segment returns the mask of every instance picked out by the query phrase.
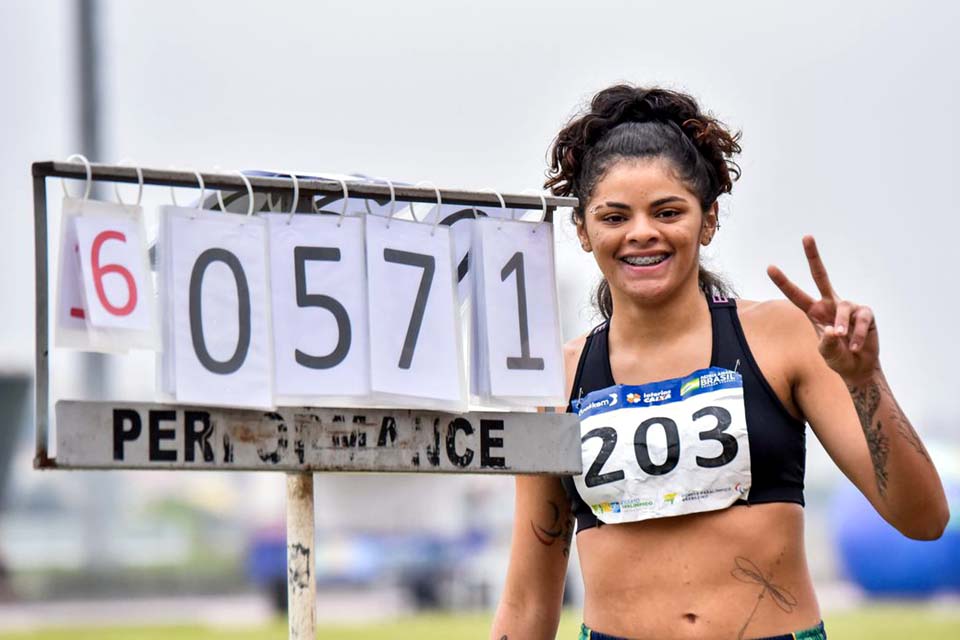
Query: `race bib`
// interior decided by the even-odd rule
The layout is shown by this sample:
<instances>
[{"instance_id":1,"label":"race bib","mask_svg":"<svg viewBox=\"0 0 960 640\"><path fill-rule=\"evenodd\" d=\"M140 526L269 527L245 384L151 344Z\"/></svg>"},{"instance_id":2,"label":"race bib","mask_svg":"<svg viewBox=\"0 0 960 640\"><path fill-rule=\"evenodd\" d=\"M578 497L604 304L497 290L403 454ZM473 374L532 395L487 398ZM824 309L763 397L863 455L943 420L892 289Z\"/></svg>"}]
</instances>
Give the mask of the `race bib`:
<instances>
[{"instance_id":1,"label":"race bib","mask_svg":"<svg viewBox=\"0 0 960 640\"><path fill-rule=\"evenodd\" d=\"M722 509L748 496L751 483L751 471L742 379L738 372L712 367L696 371L685 377L637 386L617 385L593 392L573 404L581 419L581 445L584 474L573 477L580 496L602 522L612 524Z\"/></svg>"}]
</instances>

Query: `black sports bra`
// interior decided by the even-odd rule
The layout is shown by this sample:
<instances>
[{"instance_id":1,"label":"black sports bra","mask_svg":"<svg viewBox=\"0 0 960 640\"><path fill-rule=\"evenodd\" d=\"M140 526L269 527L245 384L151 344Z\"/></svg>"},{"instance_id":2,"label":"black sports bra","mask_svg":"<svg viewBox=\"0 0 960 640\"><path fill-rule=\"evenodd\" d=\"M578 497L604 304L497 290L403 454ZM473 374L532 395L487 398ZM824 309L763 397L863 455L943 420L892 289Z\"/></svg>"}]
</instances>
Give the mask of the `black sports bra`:
<instances>
[{"instance_id":1,"label":"black sports bra","mask_svg":"<svg viewBox=\"0 0 960 640\"><path fill-rule=\"evenodd\" d=\"M783 502L805 504L803 495L805 462L805 424L792 416L783 405L761 372L749 348L739 320L735 301L715 294L707 298L712 320L712 349L710 365L738 371L742 376L751 462L752 484L748 497L736 504ZM610 366L608 344L608 322L603 322L588 335L581 353L571 392L570 402L593 391L616 385ZM562 477L562 483L571 501L578 532L601 524L590 508L580 497L571 476Z\"/></svg>"}]
</instances>

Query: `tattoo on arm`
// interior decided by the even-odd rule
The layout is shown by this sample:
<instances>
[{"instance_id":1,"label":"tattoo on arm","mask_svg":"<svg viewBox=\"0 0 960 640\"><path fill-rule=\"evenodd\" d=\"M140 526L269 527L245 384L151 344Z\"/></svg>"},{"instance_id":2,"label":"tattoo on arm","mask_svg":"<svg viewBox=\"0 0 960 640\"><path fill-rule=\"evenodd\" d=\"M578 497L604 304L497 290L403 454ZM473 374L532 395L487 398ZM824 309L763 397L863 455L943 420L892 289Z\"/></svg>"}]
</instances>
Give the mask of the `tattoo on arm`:
<instances>
[{"instance_id":1,"label":"tattoo on arm","mask_svg":"<svg viewBox=\"0 0 960 640\"><path fill-rule=\"evenodd\" d=\"M889 397L894 409L893 418L897 430L913 449L932 465L932 461L922 442L906 416L897 402L886 380L881 375L880 380L881 392Z\"/></svg>"},{"instance_id":2,"label":"tattoo on arm","mask_svg":"<svg viewBox=\"0 0 960 640\"><path fill-rule=\"evenodd\" d=\"M735 567L731 572L731 576L744 583L760 585L761 589L758 594L756 602L747 619L741 627L738 634L737 639L742 640L747 628L765 596L769 596L770 600L786 613L791 613L798 604L796 597L783 587L775 584L771 581L772 573L766 577L761 569L753 562L745 557L737 556L735 560Z\"/></svg>"},{"instance_id":3,"label":"tattoo on arm","mask_svg":"<svg viewBox=\"0 0 960 640\"><path fill-rule=\"evenodd\" d=\"M886 465L889 452L889 443L888 436L884 433L881 421L875 418L879 404L881 395L879 387L875 382L861 387L855 386L848 387L862 428L865 436L873 465L879 495L884 496L886 491L888 476Z\"/></svg>"},{"instance_id":4,"label":"tattoo on arm","mask_svg":"<svg viewBox=\"0 0 960 640\"><path fill-rule=\"evenodd\" d=\"M561 505L552 499L547 502L549 509L549 515L541 525L531 520L531 530L539 542L545 546L551 546L559 540L562 544L562 551L565 558L569 556L573 530L573 517L568 505Z\"/></svg>"}]
</instances>

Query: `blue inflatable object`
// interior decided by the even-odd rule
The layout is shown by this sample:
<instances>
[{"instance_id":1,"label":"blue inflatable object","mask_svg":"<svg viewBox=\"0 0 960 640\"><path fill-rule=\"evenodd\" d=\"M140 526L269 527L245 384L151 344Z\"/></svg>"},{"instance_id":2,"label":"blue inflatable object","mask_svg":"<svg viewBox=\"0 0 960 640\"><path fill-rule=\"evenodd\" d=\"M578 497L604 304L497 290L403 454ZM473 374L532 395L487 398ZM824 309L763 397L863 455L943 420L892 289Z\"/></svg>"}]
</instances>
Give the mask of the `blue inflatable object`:
<instances>
[{"instance_id":1,"label":"blue inflatable object","mask_svg":"<svg viewBox=\"0 0 960 640\"><path fill-rule=\"evenodd\" d=\"M832 506L832 519L839 558L847 576L870 595L922 597L941 591L960 592L960 481L948 481L944 483L952 517L942 537L935 541L917 541L906 538L882 519L858 490L846 483L837 493Z\"/></svg>"}]
</instances>

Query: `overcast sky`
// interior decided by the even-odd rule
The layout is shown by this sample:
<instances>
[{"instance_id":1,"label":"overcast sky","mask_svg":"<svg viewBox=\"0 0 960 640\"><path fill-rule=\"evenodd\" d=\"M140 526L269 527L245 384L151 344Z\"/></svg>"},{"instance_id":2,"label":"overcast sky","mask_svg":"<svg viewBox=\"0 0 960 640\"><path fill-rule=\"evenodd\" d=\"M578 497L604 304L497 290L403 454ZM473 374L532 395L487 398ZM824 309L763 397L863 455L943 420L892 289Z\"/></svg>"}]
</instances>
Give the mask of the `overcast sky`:
<instances>
[{"instance_id":1,"label":"overcast sky","mask_svg":"<svg viewBox=\"0 0 960 640\"><path fill-rule=\"evenodd\" d=\"M722 229L711 250L713 265L728 275L744 298L762 299L779 296L764 274L767 263L776 263L801 282L809 283L799 237L815 234L837 289L844 295L875 307L885 366L903 405L925 431L938 425L955 432L953 367L960 354L954 332L958 307L954 274L959 224L956 191L960 142L959 5L946 2L482 2L192 2L104 1L102 16L104 162L128 157L154 167L287 168L361 173L449 186L495 187L506 192L540 187L546 149L553 135L580 103L611 82L625 80L687 90L724 121L743 131L743 178L723 205ZM3 88L0 186L7 197L0 266L6 311L0 333L0 368L30 368L33 355L32 235L29 162L64 157L78 150L72 1L5 0L0 5L0 84ZM589 325L588 292L596 273L579 251L567 225L558 231L565 331L579 332ZM146 198L152 205L169 201L167 190L152 188ZM59 185L51 184L52 202L58 203Z\"/></svg>"}]
</instances>

